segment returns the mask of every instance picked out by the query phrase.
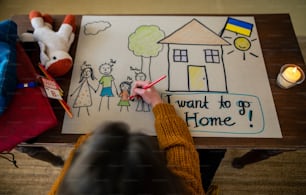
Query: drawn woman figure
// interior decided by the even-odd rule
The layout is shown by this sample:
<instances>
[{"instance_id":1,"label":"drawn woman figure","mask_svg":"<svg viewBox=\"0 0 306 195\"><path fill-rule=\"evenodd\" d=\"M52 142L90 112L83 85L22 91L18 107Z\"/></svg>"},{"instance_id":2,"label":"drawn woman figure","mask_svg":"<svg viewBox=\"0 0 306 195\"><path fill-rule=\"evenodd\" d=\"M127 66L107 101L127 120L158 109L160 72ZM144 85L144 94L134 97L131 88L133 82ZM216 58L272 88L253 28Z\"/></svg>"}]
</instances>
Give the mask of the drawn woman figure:
<instances>
[{"instance_id":1,"label":"drawn woman figure","mask_svg":"<svg viewBox=\"0 0 306 195\"><path fill-rule=\"evenodd\" d=\"M123 107L126 107L127 111L129 111L128 107L130 106L129 98L130 94L131 86L131 78L128 77L128 81L124 81L120 83L119 88L120 86L120 92L119 97L120 95L120 101L118 102L118 106L120 106L120 112L121 112Z\"/></svg>"},{"instance_id":2,"label":"drawn woman figure","mask_svg":"<svg viewBox=\"0 0 306 195\"><path fill-rule=\"evenodd\" d=\"M99 85L97 89L98 91L100 84L102 87L102 89L100 94L101 98L99 106L99 111L101 110L101 106L103 98L104 97L106 96L107 98L107 108L109 111L109 98L114 96L112 90L112 86L114 86L116 91L117 96L118 94L118 93L114 80L115 80L113 76L111 74L113 65L117 62L111 59L110 62L111 63L105 63L99 66L99 70L102 75L102 76L99 81Z\"/></svg>"},{"instance_id":3,"label":"drawn woman figure","mask_svg":"<svg viewBox=\"0 0 306 195\"><path fill-rule=\"evenodd\" d=\"M73 104L73 108L78 108L78 112L77 116L79 117L81 108L86 108L86 110L89 117L89 114L90 116L88 107L92 106L92 100L91 91L92 89L95 93L96 92L95 90L88 80L89 78L93 81L96 79L94 75L93 70L90 64L86 64L86 60L81 67L81 73L80 75L79 86L70 94L71 98L76 92L77 94Z\"/></svg>"}]
</instances>

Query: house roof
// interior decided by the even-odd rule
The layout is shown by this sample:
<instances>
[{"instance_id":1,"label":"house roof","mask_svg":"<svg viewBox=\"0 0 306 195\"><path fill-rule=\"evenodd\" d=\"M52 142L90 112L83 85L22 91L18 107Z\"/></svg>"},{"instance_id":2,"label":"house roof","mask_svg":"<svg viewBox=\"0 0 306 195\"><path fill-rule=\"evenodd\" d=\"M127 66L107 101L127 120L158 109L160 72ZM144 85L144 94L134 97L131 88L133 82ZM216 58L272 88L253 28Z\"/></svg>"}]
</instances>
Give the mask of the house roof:
<instances>
[{"instance_id":1,"label":"house roof","mask_svg":"<svg viewBox=\"0 0 306 195\"><path fill-rule=\"evenodd\" d=\"M229 43L207 27L196 19L192 19L191 21L171 34L158 42L161 43L178 44L193 45L230 45L230 43Z\"/></svg>"}]
</instances>

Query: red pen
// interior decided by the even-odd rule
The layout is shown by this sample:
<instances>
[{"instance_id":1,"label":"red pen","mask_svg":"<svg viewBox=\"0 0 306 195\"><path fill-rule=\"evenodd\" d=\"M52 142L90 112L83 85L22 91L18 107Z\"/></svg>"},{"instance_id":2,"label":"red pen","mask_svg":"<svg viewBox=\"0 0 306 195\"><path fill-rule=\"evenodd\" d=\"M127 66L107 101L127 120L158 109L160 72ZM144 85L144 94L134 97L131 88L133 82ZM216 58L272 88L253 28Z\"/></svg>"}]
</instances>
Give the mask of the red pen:
<instances>
[{"instance_id":1,"label":"red pen","mask_svg":"<svg viewBox=\"0 0 306 195\"><path fill-rule=\"evenodd\" d=\"M166 78L166 75L161 76L159 79L158 79L142 87L142 89L149 89L150 88L162 80ZM130 100L134 100L135 96L130 96L129 98Z\"/></svg>"}]
</instances>

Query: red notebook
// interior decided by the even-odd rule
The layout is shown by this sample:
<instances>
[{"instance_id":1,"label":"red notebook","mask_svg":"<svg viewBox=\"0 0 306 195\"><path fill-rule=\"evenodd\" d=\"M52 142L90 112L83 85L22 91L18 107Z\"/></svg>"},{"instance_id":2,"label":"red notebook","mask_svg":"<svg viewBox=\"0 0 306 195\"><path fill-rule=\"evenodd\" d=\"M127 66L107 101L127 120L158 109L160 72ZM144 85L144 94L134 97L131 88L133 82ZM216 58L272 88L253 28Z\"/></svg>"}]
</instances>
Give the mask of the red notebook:
<instances>
[{"instance_id":1,"label":"red notebook","mask_svg":"<svg viewBox=\"0 0 306 195\"><path fill-rule=\"evenodd\" d=\"M58 122L51 106L47 97L43 96L42 92L39 86L34 88L25 88L17 89L16 93L13 98L8 108L0 118L0 151L8 151L14 148L18 144L27 140L35 137L47 130L51 128L56 126ZM17 43L16 51L17 49L17 72L18 82L23 83L31 82L36 80L37 74L29 58L21 45Z\"/></svg>"}]
</instances>

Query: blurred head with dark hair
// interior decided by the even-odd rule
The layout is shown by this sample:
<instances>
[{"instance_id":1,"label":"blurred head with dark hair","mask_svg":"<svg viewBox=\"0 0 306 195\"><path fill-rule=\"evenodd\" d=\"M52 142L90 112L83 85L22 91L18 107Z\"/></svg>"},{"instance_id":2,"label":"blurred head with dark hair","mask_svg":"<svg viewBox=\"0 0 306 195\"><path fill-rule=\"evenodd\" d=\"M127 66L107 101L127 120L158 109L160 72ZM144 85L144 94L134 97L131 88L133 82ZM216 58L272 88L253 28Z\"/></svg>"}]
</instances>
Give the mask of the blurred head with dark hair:
<instances>
[{"instance_id":1,"label":"blurred head with dark hair","mask_svg":"<svg viewBox=\"0 0 306 195\"><path fill-rule=\"evenodd\" d=\"M59 194L75 195L80 194L88 194L92 195L103 194L154 194L158 195L169 194L183 194L184 188L180 179L176 176L167 168L163 151L159 150L157 143L150 137L140 133L130 133L129 128L126 124L117 122L118 123L107 123L95 131L79 149L74 158L72 164L63 181L59 190Z\"/></svg>"}]
</instances>

